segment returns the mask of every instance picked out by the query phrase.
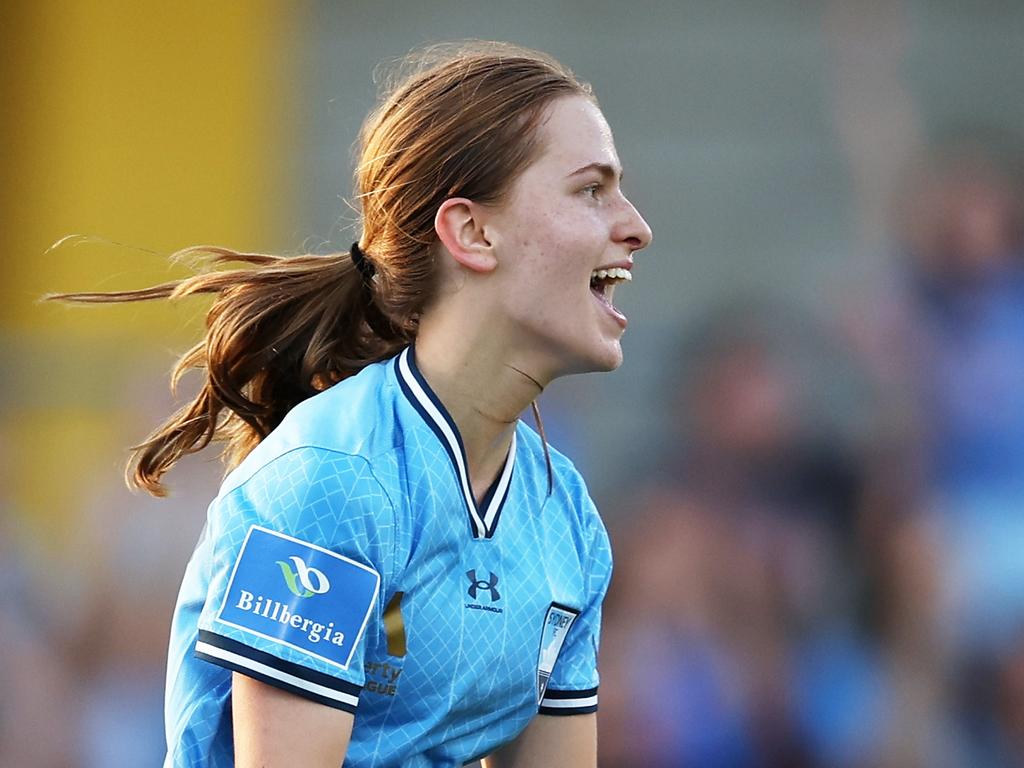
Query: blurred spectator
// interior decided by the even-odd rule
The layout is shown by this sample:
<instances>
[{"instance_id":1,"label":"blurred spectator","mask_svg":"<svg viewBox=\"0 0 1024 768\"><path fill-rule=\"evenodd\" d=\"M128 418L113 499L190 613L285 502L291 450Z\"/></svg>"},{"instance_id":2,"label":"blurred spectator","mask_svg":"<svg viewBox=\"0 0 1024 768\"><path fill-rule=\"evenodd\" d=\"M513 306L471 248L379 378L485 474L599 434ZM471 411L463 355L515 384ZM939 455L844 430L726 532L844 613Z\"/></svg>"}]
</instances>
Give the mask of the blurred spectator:
<instances>
[{"instance_id":1,"label":"blurred spectator","mask_svg":"<svg viewBox=\"0 0 1024 768\"><path fill-rule=\"evenodd\" d=\"M961 144L932 154L909 175L893 214L899 257L883 287L857 294L846 315L856 346L856 365L836 354L813 324L772 307L757 311L748 303L715 315L686 350L675 415L676 436L655 476L636 489L616 536L618 572L608 604L604 665L603 763L608 766L892 766L1008 766L1024 764L1024 444L1024 274L1020 191L1009 166L975 145ZM848 405L819 389L819 381L857 376L859 365L869 371L874 393L863 401L860 430L835 429Z\"/></svg>"},{"instance_id":2,"label":"blurred spectator","mask_svg":"<svg viewBox=\"0 0 1024 768\"><path fill-rule=\"evenodd\" d=\"M170 498L162 499L127 490L114 472L94 485L82 504L77 534L79 559L71 564L76 575L78 595L66 630L79 681L79 698L83 705L76 732L78 764L81 768L158 765L164 758L163 695L170 622L181 579L204 522L206 506L216 491L223 469L215 455L189 456L169 479ZM152 414L170 413L171 405L162 381L143 377L126 385L124 435L152 427Z\"/></svg>"},{"instance_id":3,"label":"blurred spectator","mask_svg":"<svg viewBox=\"0 0 1024 768\"><path fill-rule=\"evenodd\" d=\"M833 430L816 405L803 360L824 359L822 354L801 356L799 347L817 344L805 321L787 327L779 309L758 313L746 309L722 312L696 334L699 341L686 354L686 376L678 397L677 438L648 488L640 492L617 533L617 575L610 600L602 669L615 698L604 697L602 765L615 766L855 766L876 764L879 735L885 732L887 698L878 654L865 637L866 627L857 622L865 578L859 573L857 519L866 469L857 449Z\"/></svg>"},{"instance_id":4,"label":"blurred spectator","mask_svg":"<svg viewBox=\"0 0 1024 768\"><path fill-rule=\"evenodd\" d=\"M74 764L74 735L65 725L74 720L77 710L73 690L73 682L50 608L56 604L53 594L53 564L39 554L40 549L17 524L18 517L10 509L6 494L13 478L3 476L10 465L4 442L0 438L0 585L0 672L0 764L6 768L57 768Z\"/></svg>"},{"instance_id":5,"label":"blurred spectator","mask_svg":"<svg viewBox=\"0 0 1024 768\"><path fill-rule=\"evenodd\" d=\"M892 272L846 307L847 326L863 358L872 369L900 450L897 456L916 511L908 551L932 548L926 563L912 557L890 563L897 584L931 583L916 603L925 620L921 629L893 645L903 647L901 673L930 657L934 667L931 688L940 711L933 713L933 731L953 721L961 733L956 764L976 766L1018 765L1024 761L1016 699L1021 632L1024 627L1024 369L1024 234L1020 180L1007 157L979 141L956 141L934 149L909 173L893 213L896 254ZM876 542L906 530L904 524L877 520ZM904 636L912 623L904 616L901 623Z\"/></svg>"},{"instance_id":6,"label":"blurred spectator","mask_svg":"<svg viewBox=\"0 0 1024 768\"><path fill-rule=\"evenodd\" d=\"M1020 450L1024 433L1024 264L1021 260L1021 200L1012 176L984 149L968 145L935 152L911 177L896 216L898 242L902 255L902 327L885 328L883 332L903 337L910 353L896 371L903 370L920 400L928 485L942 495L1009 493L1019 498L1024 491L1024 451Z\"/></svg>"},{"instance_id":7,"label":"blurred spectator","mask_svg":"<svg viewBox=\"0 0 1024 768\"><path fill-rule=\"evenodd\" d=\"M113 471L86 490L67 536L74 546L57 554L29 536L8 506L4 491L12 486L10 478L0 476L0 660L0 765L4 768L87 768L160 765L164 757L163 689L170 618L181 577L204 520L205 507L215 491L222 468L216 459L191 457L171 481L171 498L163 501L128 492ZM151 384L127 388L124 433L137 432L152 414L168 411L167 395L154 393ZM0 440L0 471L10 467Z\"/></svg>"}]
</instances>

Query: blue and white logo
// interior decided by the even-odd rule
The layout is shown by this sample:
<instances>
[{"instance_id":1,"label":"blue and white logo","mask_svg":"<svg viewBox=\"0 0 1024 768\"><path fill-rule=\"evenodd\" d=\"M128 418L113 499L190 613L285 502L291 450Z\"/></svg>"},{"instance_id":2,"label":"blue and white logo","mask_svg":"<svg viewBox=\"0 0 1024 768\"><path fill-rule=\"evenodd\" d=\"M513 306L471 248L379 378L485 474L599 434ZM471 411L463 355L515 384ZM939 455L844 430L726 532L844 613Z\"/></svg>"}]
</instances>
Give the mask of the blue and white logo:
<instances>
[{"instance_id":1,"label":"blue and white logo","mask_svg":"<svg viewBox=\"0 0 1024 768\"><path fill-rule=\"evenodd\" d=\"M580 613L571 608L553 602L546 613L542 629L537 672L537 699L538 705L543 700L553 669L570 628Z\"/></svg>"},{"instance_id":2,"label":"blue and white logo","mask_svg":"<svg viewBox=\"0 0 1024 768\"><path fill-rule=\"evenodd\" d=\"M259 526L252 525L240 550L217 619L224 623L303 652L346 670L374 606L379 588L379 575L371 568L329 550Z\"/></svg>"}]
</instances>

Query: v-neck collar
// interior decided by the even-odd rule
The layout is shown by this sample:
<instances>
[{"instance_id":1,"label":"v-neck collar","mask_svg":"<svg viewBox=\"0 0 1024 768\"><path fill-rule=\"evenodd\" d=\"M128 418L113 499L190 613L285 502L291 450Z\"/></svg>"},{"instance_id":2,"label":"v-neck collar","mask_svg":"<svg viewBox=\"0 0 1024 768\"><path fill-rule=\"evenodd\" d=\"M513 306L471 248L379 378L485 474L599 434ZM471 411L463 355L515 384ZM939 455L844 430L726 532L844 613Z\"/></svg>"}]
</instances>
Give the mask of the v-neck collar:
<instances>
[{"instance_id":1,"label":"v-neck collar","mask_svg":"<svg viewBox=\"0 0 1024 768\"><path fill-rule=\"evenodd\" d=\"M402 391L439 439L450 459L464 500L469 519L471 533L474 539L488 539L493 537L506 499L508 495L516 456L516 434L513 430L510 448L503 468L478 506L474 498L468 473L468 464L462 439L455 422L416 366L413 346L409 346L399 354L395 361L395 372Z\"/></svg>"}]
</instances>

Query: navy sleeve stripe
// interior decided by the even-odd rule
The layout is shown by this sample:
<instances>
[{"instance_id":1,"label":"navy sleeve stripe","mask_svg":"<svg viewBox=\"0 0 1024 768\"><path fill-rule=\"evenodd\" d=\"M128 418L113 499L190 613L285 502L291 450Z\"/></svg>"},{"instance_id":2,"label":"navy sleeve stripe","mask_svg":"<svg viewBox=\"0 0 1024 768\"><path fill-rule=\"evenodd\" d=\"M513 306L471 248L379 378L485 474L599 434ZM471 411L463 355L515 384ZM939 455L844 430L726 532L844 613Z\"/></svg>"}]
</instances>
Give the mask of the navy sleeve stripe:
<instances>
[{"instance_id":1,"label":"navy sleeve stripe","mask_svg":"<svg viewBox=\"0 0 1024 768\"><path fill-rule=\"evenodd\" d=\"M271 677L283 684L302 689L315 695L356 706L361 686L284 660L236 641L201 629L195 647L196 655L219 664L239 671Z\"/></svg>"},{"instance_id":2,"label":"navy sleeve stripe","mask_svg":"<svg viewBox=\"0 0 1024 768\"><path fill-rule=\"evenodd\" d=\"M323 696L302 685L294 685L272 674L265 674L245 664L237 664L232 661L219 656L210 655L197 648L195 654L197 658L246 675L272 686L279 688L320 704L345 711L351 714L355 714L358 699L354 703L347 700L343 701L339 699Z\"/></svg>"},{"instance_id":3,"label":"navy sleeve stripe","mask_svg":"<svg viewBox=\"0 0 1024 768\"><path fill-rule=\"evenodd\" d=\"M544 697L544 701L553 700L588 699L597 696L597 687L581 690L556 690L549 687L545 692Z\"/></svg>"},{"instance_id":4,"label":"navy sleeve stripe","mask_svg":"<svg viewBox=\"0 0 1024 768\"><path fill-rule=\"evenodd\" d=\"M553 707L542 705L538 708L538 713L542 715L557 716L565 716L587 714L597 712L599 706L595 703L588 706L558 707Z\"/></svg>"},{"instance_id":5,"label":"navy sleeve stripe","mask_svg":"<svg viewBox=\"0 0 1024 768\"><path fill-rule=\"evenodd\" d=\"M598 688L593 688L582 690L559 690L547 689L538 709L539 714L559 716L586 714L596 712L598 708L598 698L597 694Z\"/></svg>"}]
</instances>

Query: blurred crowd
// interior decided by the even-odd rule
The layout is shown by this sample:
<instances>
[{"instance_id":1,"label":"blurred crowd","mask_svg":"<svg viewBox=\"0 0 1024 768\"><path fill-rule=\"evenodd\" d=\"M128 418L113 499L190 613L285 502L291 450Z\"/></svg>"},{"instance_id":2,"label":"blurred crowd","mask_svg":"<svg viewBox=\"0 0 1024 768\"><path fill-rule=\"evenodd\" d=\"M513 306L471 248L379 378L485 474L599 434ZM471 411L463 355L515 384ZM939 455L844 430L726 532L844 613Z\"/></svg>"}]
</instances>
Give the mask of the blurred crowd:
<instances>
[{"instance_id":1,"label":"blurred crowd","mask_svg":"<svg viewBox=\"0 0 1024 768\"><path fill-rule=\"evenodd\" d=\"M215 456L187 458L174 478L171 499L161 500L128 492L119 484L116 469L81 490L73 531L67 532L68 546L58 551L44 548L2 496L9 483L0 484L0 682L0 765L4 768L123 768L161 765L164 753L163 690L170 621L180 582L219 481L220 463ZM169 412L171 405L165 397L151 398L152 383L146 383L143 401L125 412L124 435L136 434L153 420L153 414ZM0 444L0 454L11 447Z\"/></svg>"},{"instance_id":2,"label":"blurred crowd","mask_svg":"<svg viewBox=\"0 0 1024 768\"><path fill-rule=\"evenodd\" d=\"M607 604L602 664L601 754L605 767L964 767L1024 766L1024 274L1020 182L1014 168L985 147L959 142L930 152L908 175L892 212L892 252L884 274L841 286L832 317L812 317L747 300L722 309L690 333L669 376L674 437L646 477L625 492L613 524L617 571Z\"/></svg>"},{"instance_id":3,"label":"blurred crowd","mask_svg":"<svg viewBox=\"0 0 1024 768\"><path fill-rule=\"evenodd\" d=\"M623 453L643 458L617 498L601 500L616 549L616 573L605 611L602 663L601 755L604 768L934 767L1024 766L1024 204L1017 169L986 147L963 143L934 150L910 171L891 213L893 235L884 273L842 282L827 318L749 296L717 309L696 327L684 329L665 375L664 415L671 432L660 444L622 446ZM158 765L162 755L162 686L169 620L177 586L217 481L215 463L193 462L175 473L176 499L163 505L122 494L82 499L84 514L73 556L52 567L18 526L16 510L0 509L0 761L3 767ZM149 403L133 416L142 424L167 408Z\"/></svg>"}]
</instances>

